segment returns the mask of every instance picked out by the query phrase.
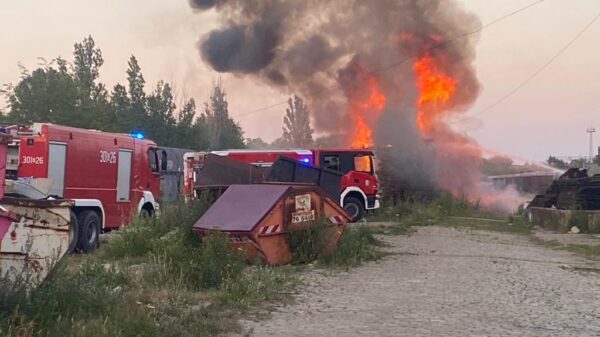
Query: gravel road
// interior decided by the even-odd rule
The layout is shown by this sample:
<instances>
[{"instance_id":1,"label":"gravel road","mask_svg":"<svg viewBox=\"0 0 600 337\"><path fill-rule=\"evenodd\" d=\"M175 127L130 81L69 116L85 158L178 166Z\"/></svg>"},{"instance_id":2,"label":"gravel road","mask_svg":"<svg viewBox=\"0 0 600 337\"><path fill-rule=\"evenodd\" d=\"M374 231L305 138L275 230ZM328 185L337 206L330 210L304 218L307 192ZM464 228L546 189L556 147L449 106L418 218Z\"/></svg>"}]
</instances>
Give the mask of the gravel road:
<instances>
[{"instance_id":1,"label":"gravel road","mask_svg":"<svg viewBox=\"0 0 600 337\"><path fill-rule=\"evenodd\" d=\"M277 308L266 320L242 321L243 331L242 336L314 336L438 336L451 337L500 336L600 336L600 269L600 265L564 251L553 250L533 243L525 236L425 226L409 236L385 236L385 240L396 254L349 271L332 273L317 269L308 272L293 304Z\"/></svg>"}]
</instances>

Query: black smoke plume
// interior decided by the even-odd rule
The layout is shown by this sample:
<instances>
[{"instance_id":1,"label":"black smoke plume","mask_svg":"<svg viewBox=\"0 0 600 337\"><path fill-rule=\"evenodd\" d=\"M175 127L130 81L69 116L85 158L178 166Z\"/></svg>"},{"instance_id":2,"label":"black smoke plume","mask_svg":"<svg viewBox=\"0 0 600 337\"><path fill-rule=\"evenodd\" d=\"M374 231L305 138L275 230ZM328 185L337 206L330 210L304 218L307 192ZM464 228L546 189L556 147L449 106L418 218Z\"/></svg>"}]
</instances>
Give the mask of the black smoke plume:
<instances>
[{"instance_id":1,"label":"black smoke plume","mask_svg":"<svg viewBox=\"0 0 600 337\"><path fill-rule=\"evenodd\" d=\"M286 93L295 93L305 98L311 109L314 125L318 131L333 134L340 134L352 129L349 115L351 95L359 95L365 84L365 76L375 77L386 98L385 110L371 125L374 130L376 144L387 151L387 170L392 177L394 187L410 185L415 189L445 189L457 194L456 189L464 188L466 193L476 194L481 180L476 167L482 155L477 144L466 136L455 132L441 119L430 137L423 137L416 124L418 90L415 84L414 60L425 55L432 57L448 76L456 80L457 87L445 115L450 118L465 111L477 98L479 87L474 68L476 35L468 35L456 40L454 38L481 27L479 19L453 0L227 0L193 0L189 2L195 10L216 9L221 25L201 38L198 44L201 58L216 71L252 76Z\"/></svg>"}]
</instances>

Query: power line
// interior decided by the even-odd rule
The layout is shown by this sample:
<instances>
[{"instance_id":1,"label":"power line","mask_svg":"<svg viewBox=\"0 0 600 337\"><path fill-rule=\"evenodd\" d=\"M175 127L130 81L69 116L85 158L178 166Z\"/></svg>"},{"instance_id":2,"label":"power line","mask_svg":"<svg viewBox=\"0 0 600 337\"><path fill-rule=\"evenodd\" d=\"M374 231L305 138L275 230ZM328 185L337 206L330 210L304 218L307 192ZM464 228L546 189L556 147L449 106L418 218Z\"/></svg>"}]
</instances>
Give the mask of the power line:
<instances>
[{"instance_id":1,"label":"power line","mask_svg":"<svg viewBox=\"0 0 600 337\"><path fill-rule=\"evenodd\" d=\"M286 101L279 102L269 106L267 106L253 110L242 113L235 116L233 117L238 118L243 117L254 113L262 111L278 106L288 103L287 99Z\"/></svg>"},{"instance_id":2,"label":"power line","mask_svg":"<svg viewBox=\"0 0 600 337\"><path fill-rule=\"evenodd\" d=\"M528 9L545 1L546 0L538 0L525 6L499 17L476 29L456 36L448 40L437 43L428 48L425 49L425 52L429 51L454 42L465 37L476 34L493 25L510 17ZM288 103L287 100L285 101L279 102L272 105L259 108L239 114L232 117L239 118L259 112ZM369 72L371 73L377 73L389 70L394 68L415 57L415 54L404 58L399 61L382 68L376 69Z\"/></svg>"},{"instance_id":3,"label":"power line","mask_svg":"<svg viewBox=\"0 0 600 337\"><path fill-rule=\"evenodd\" d=\"M544 64L515 88L503 96L498 100L492 104L480 111L467 117L474 117L482 114L492 109L498 105L517 92L532 80L540 73L552 63L571 46L574 42L578 40L581 35L596 21L600 18L600 13L599 13L564 46L555 54Z\"/></svg>"}]
</instances>

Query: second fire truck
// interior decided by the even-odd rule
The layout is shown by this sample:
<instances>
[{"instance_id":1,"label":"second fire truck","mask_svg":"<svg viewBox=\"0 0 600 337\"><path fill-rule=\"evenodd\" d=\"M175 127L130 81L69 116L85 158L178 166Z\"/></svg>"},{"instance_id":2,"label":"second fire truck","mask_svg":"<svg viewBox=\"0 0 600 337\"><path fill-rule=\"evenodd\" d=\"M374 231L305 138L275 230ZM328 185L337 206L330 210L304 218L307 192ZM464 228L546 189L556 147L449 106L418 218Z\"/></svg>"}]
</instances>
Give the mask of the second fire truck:
<instances>
[{"instance_id":1,"label":"second fire truck","mask_svg":"<svg viewBox=\"0 0 600 337\"><path fill-rule=\"evenodd\" d=\"M363 217L366 211L373 211L379 207L379 202L377 198L379 183L374 166L374 153L368 149L287 149L285 150L237 150L215 151L210 153L251 164L260 167L269 167L281 156L296 160L307 165L332 170L343 174L339 185L340 205L352 216L353 221L357 221ZM184 193L188 196L194 196L197 175L202 173L202 167L203 159L207 152L190 152L185 155L184 160L186 164L186 169L184 173Z\"/></svg>"}]
</instances>

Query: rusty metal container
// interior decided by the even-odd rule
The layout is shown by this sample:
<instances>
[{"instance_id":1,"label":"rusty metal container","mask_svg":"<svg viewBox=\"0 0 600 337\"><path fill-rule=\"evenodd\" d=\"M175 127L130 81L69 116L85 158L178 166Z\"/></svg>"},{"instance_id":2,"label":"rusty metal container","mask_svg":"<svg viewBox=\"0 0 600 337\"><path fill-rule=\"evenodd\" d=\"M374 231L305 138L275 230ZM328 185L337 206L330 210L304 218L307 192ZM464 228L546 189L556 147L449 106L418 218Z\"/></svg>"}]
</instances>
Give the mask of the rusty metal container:
<instances>
[{"instance_id":1,"label":"rusty metal container","mask_svg":"<svg viewBox=\"0 0 600 337\"><path fill-rule=\"evenodd\" d=\"M288 264L292 259L292 253L289 243L289 233L307 228L318 223L324 228L319 234L325 236L325 251L332 251L336 246L346 226L350 219L345 211L321 189L312 185L266 184L252 184L248 185L231 185L201 218L192 226L195 232L203 236L215 231L227 233L233 250L243 250L249 263L263 263L271 265Z\"/></svg>"},{"instance_id":2,"label":"rusty metal container","mask_svg":"<svg viewBox=\"0 0 600 337\"><path fill-rule=\"evenodd\" d=\"M70 200L36 200L5 197L0 202L0 273L5 277L11 280L21 280L32 286L39 284L48 274L69 249L70 236L71 208L75 203Z\"/></svg>"},{"instance_id":3,"label":"rusty metal container","mask_svg":"<svg viewBox=\"0 0 600 337\"><path fill-rule=\"evenodd\" d=\"M0 273L0 277L15 281L21 281L32 287L40 283L69 249L70 235L74 234L70 231L71 217L71 208L75 203L70 200L39 200L9 197L5 196L5 170L7 158L7 145L11 137L0 132Z\"/></svg>"}]
</instances>

